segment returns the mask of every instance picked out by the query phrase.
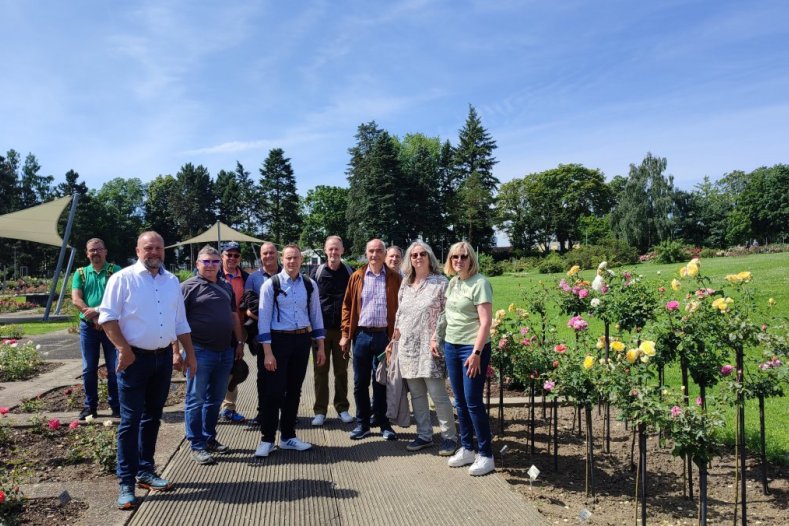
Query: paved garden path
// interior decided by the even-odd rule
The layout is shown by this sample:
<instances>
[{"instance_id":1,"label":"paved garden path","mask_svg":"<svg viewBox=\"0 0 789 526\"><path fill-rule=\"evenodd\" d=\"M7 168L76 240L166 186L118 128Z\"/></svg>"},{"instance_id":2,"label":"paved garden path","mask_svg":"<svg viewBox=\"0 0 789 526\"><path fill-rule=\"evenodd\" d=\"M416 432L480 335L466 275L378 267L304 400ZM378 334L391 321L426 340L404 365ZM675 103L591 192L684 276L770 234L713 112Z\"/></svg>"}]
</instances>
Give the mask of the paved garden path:
<instances>
[{"instance_id":1,"label":"paved garden path","mask_svg":"<svg viewBox=\"0 0 789 526\"><path fill-rule=\"evenodd\" d=\"M85 524L178 525L205 524L276 524L289 525L330 524L451 525L476 523L537 525L547 523L535 507L496 473L482 477L470 477L464 468L450 469L434 448L415 453L405 451L405 444L414 438L415 428L395 428L400 434L400 441L388 442L377 436L353 442L347 437L352 425L341 423L332 410L324 427L311 427L313 392L310 366L299 410L300 422L296 433L316 446L307 452L276 450L267 459L257 459L252 455L260 439L259 429L237 424L221 424L218 438L233 449L214 466L199 466L190 460L188 444L183 441L183 416L181 407L169 409L164 416L157 454L157 462L164 476L175 482L177 488L173 492L146 495L136 513L121 512L113 508L117 485L73 484L44 484L23 488L29 497L58 495L66 488L73 497L90 502L90 507L83 519ZM36 389L52 388L78 381L78 336L62 332L55 335L35 338L49 358L65 362L59 375L50 375L42 382L36 382ZM254 357L246 356L251 370L250 379L240 386L239 410L248 416L255 413L256 405Z\"/></svg>"}]
</instances>

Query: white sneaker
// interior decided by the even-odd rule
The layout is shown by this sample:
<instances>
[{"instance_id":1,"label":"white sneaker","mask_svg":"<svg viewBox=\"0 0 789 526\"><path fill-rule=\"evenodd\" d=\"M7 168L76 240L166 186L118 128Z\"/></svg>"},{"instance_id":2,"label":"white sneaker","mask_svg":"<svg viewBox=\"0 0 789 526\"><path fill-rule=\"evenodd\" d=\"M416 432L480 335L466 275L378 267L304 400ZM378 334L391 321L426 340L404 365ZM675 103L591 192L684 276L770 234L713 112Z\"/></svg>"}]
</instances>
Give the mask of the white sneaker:
<instances>
[{"instance_id":1,"label":"white sneaker","mask_svg":"<svg viewBox=\"0 0 789 526\"><path fill-rule=\"evenodd\" d=\"M469 474L473 476L479 476L487 474L491 472L495 469L494 461L493 457L486 457L481 455L477 455L476 459L469 469Z\"/></svg>"},{"instance_id":2,"label":"white sneaker","mask_svg":"<svg viewBox=\"0 0 789 526\"><path fill-rule=\"evenodd\" d=\"M255 457L267 457L274 448L274 444L270 442L261 441L255 452Z\"/></svg>"},{"instance_id":3,"label":"white sneaker","mask_svg":"<svg viewBox=\"0 0 789 526\"><path fill-rule=\"evenodd\" d=\"M348 411L344 411L339 413L339 417L343 423L350 423L354 422L355 418L351 415L350 415Z\"/></svg>"},{"instance_id":4,"label":"white sneaker","mask_svg":"<svg viewBox=\"0 0 789 526\"><path fill-rule=\"evenodd\" d=\"M286 441L280 441L279 445L280 449L287 449L291 450L304 451L310 449L312 446L312 444L302 441L296 437L291 438Z\"/></svg>"},{"instance_id":5,"label":"white sneaker","mask_svg":"<svg viewBox=\"0 0 789 526\"><path fill-rule=\"evenodd\" d=\"M448 465L451 467L460 467L471 464L475 462L475 452L461 447L448 460Z\"/></svg>"},{"instance_id":6,"label":"white sneaker","mask_svg":"<svg viewBox=\"0 0 789 526\"><path fill-rule=\"evenodd\" d=\"M311 424L313 426L322 426L324 423L326 419L326 415L322 414L316 414L314 418L312 419Z\"/></svg>"}]
</instances>

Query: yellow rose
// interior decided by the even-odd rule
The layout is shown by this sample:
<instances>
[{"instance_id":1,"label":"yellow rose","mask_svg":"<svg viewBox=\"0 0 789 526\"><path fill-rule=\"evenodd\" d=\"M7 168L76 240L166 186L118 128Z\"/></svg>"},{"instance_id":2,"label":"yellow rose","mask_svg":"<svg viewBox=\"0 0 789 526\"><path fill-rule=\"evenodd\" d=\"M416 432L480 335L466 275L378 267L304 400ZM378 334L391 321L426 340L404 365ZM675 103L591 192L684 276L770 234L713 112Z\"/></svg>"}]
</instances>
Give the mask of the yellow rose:
<instances>
[{"instance_id":1,"label":"yellow rose","mask_svg":"<svg viewBox=\"0 0 789 526\"><path fill-rule=\"evenodd\" d=\"M687 303L685 307L686 312L691 313L695 312L698 308L700 304L699 302L694 300Z\"/></svg>"},{"instance_id":2,"label":"yellow rose","mask_svg":"<svg viewBox=\"0 0 789 526\"><path fill-rule=\"evenodd\" d=\"M771 298L768 299L768 305L772 307L776 305L777 303L775 299L771 297Z\"/></svg>"},{"instance_id":3,"label":"yellow rose","mask_svg":"<svg viewBox=\"0 0 789 526\"><path fill-rule=\"evenodd\" d=\"M643 355L640 357L640 361L645 364L646 364L650 361L650 357L647 355Z\"/></svg>"},{"instance_id":4,"label":"yellow rose","mask_svg":"<svg viewBox=\"0 0 789 526\"><path fill-rule=\"evenodd\" d=\"M567 272L567 276L570 277L575 276L581 269L579 265L575 265L571 267L571 269Z\"/></svg>"},{"instance_id":5,"label":"yellow rose","mask_svg":"<svg viewBox=\"0 0 789 526\"><path fill-rule=\"evenodd\" d=\"M639 346L639 350L643 352L647 356L651 357L655 355L655 345L653 341L644 340Z\"/></svg>"},{"instance_id":6,"label":"yellow rose","mask_svg":"<svg viewBox=\"0 0 789 526\"><path fill-rule=\"evenodd\" d=\"M496 311L496 318L500 320L501 319L502 319L506 316L506 312L504 309L500 309Z\"/></svg>"},{"instance_id":7,"label":"yellow rose","mask_svg":"<svg viewBox=\"0 0 789 526\"><path fill-rule=\"evenodd\" d=\"M640 351L637 349L629 349L626 354L625 356L628 363L633 364L638 358Z\"/></svg>"},{"instance_id":8,"label":"yellow rose","mask_svg":"<svg viewBox=\"0 0 789 526\"><path fill-rule=\"evenodd\" d=\"M595 360L593 356L589 355L587 355L584 360L583 365L583 369L587 370L591 369L594 365Z\"/></svg>"},{"instance_id":9,"label":"yellow rose","mask_svg":"<svg viewBox=\"0 0 789 526\"><path fill-rule=\"evenodd\" d=\"M689 264L693 264L699 266L700 266L700 259L698 258L692 258Z\"/></svg>"},{"instance_id":10,"label":"yellow rose","mask_svg":"<svg viewBox=\"0 0 789 526\"><path fill-rule=\"evenodd\" d=\"M698 275L699 271L699 265L692 262L688 264L687 269L687 275L691 277L694 277Z\"/></svg>"},{"instance_id":11,"label":"yellow rose","mask_svg":"<svg viewBox=\"0 0 789 526\"><path fill-rule=\"evenodd\" d=\"M737 276L740 280L742 282L746 283L751 281L752 277L752 273L748 271L744 271L739 273L738 272Z\"/></svg>"},{"instance_id":12,"label":"yellow rose","mask_svg":"<svg viewBox=\"0 0 789 526\"><path fill-rule=\"evenodd\" d=\"M725 278L729 283L736 284L740 283L742 281L739 276L739 275L734 274L730 274L725 276Z\"/></svg>"},{"instance_id":13,"label":"yellow rose","mask_svg":"<svg viewBox=\"0 0 789 526\"><path fill-rule=\"evenodd\" d=\"M688 270L686 266L680 268L679 273L681 277L687 277L688 273Z\"/></svg>"},{"instance_id":14,"label":"yellow rose","mask_svg":"<svg viewBox=\"0 0 789 526\"><path fill-rule=\"evenodd\" d=\"M618 353L623 351L625 348L625 344L619 341L613 341L610 346L612 350L613 350Z\"/></svg>"},{"instance_id":15,"label":"yellow rose","mask_svg":"<svg viewBox=\"0 0 789 526\"><path fill-rule=\"evenodd\" d=\"M605 341L606 339L604 335L601 336L597 338L596 347L599 351L599 349L603 349L605 346Z\"/></svg>"},{"instance_id":16,"label":"yellow rose","mask_svg":"<svg viewBox=\"0 0 789 526\"><path fill-rule=\"evenodd\" d=\"M508 308L508 310L510 313L514 313L516 310L515 304L513 303L511 303Z\"/></svg>"},{"instance_id":17,"label":"yellow rose","mask_svg":"<svg viewBox=\"0 0 789 526\"><path fill-rule=\"evenodd\" d=\"M516 310L518 315L523 318L529 319L529 315L528 313L525 309L521 308L517 308Z\"/></svg>"},{"instance_id":18,"label":"yellow rose","mask_svg":"<svg viewBox=\"0 0 789 526\"><path fill-rule=\"evenodd\" d=\"M722 314L728 311L729 307L733 304L734 300L729 297L724 298L718 298L712 302L712 307L718 309Z\"/></svg>"},{"instance_id":19,"label":"yellow rose","mask_svg":"<svg viewBox=\"0 0 789 526\"><path fill-rule=\"evenodd\" d=\"M672 279L671 286L671 288L675 291L676 291L680 290L681 286L681 282L680 281L676 279Z\"/></svg>"}]
</instances>

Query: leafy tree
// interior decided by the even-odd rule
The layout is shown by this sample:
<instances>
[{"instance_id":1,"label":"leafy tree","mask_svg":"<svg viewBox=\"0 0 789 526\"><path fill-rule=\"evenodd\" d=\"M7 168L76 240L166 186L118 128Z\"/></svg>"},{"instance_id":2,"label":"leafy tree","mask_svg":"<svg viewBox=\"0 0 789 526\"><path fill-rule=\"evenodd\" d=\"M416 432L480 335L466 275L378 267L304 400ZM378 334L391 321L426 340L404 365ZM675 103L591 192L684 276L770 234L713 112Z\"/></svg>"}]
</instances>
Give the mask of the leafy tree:
<instances>
[{"instance_id":1,"label":"leafy tree","mask_svg":"<svg viewBox=\"0 0 789 526\"><path fill-rule=\"evenodd\" d=\"M359 125L356 136L357 144L348 150L351 157L347 172L349 183L349 196L346 216L350 241L350 249L355 253L363 253L366 242L375 236L391 243L404 244L408 239L408 221L406 210L410 209L402 183L397 144L385 130L378 128L375 121Z\"/></svg>"},{"instance_id":2,"label":"leafy tree","mask_svg":"<svg viewBox=\"0 0 789 526\"><path fill-rule=\"evenodd\" d=\"M124 179L120 178L115 178L103 184L96 193L92 201L101 207L105 220L104 224L100 224L103 239L110 255L117 262L123 265L127 260L135 257L136 238L144 229L144 208L145 187L139 178Z\"/></svg>"},{"instance_id":3,"label":"leafy tree","mask_svg":"<svg viewBox=\"0 0 789 526\"><path fill-rule=\"evenodd\" d=\"M166 245L179 241L179 234L176 227L175 218L172 212L175 203L179 198L176 179L171 175L160 175L146 185L146 193L144 205L145 230L154 230L164 237Z\"/></svg>"},{"instance_id":4,"label":"leafy tree","mask_svg":"<svg viewBox=\"0 0 789 526\"><path fill-rule=\"evenodd\" d=\"M561 252L571 249L574 242L587 240L588 229L582 229L582 217L601 217L608 212L611 200L610 190L599 170L587 168L579 164L568 164L542 172L527 175L519 182L512 181L502 186L499 198L498 214L500 227L515 239L513 247L529 251L535 243L541 243L546 250L551 240L557 240Z\"/></svg>"},{"instance_id":5,"label":"leafy tree","mask_svg":"<svg viewBox=\"0 0 789 526\"><path fill-rule=\"evenodd\" d=\"M459 174L454 168L454 150L448 140L441 145L438 163L438 197L437 210L440 215L439 230L439 237L437 244L446 249L461 236L456 233L462 231L460 224L460 218L457 212L458 199L457 195L461 183ZM439 247L433 247L435 252Z\"/></svg>"},{"instance_id":6,"label":"leafy tree","mask_svg":"<svg viewBox=\"0 0 789 526\"><path fill-rule=\"evenodd\" d=\"M71 195L75 193L79 194L80 196L84 196L88 191L87 185L83 182L77 182L79 178L79 174L72 169L65 173L65 182L59 183L53 193L53 197L61 197Z\"/></svg>"},{"instance_id":7,"label":"leafy tree","mask_svg":"<svg viewBox=\"0 0 789 526\"><path fill-rule=\"evenodd\" d=\"M0 156L0 193L3 197L0 201L0 215L4 214L17 210L18 196L18 172L19 158L18 153L12 149L7 152L6 157Z\"/></svg>"},{"instance_id":8,"label":"leafy tree","mask_svg":"<svg viewBox=\"0 0 789 526\"><path fill-rule=\"evenodd\" d=\"M415 134L407 134L397 147L402 176L399 192L409 203L411 213L403 216L405 224L403 228L408 241L420 237L428 243L435 245L440 242L443 232L442 215L440 210L441 202L441 169L440 165L441 143L439 138L430 138L420 133Z\"/></svg>"},{"instance_id":9,"label":"leafy tree","mask_svg":"<svg viewBox=\"0 0 789 526\"><path fill-rule=\"evenodd\" d=\"M493 174L492 170L497 161L493 156L496 144L482 124L474 107L470 105L468 115L464 126L459 132L458 145L454 151L454 168L460 181L460 188L458 194L458 206L463 223L463 234L469 242L483 250L490 248L493 244L493 229L494 215L491 210L499 181Z\"/></svg>"},{"instance_id":10,"label":"leafy tree","mask_svg":"<svg viewBox=\"0 0 789 526\"><path fill-rule=\"evenodd\" d=\"M278 147L270 151L260 170L260 208L258 212L261 223L267 233L267 237L277 244L285 244L297 240L301 231L302 221L299 198L296 189L295 177L289 159L284 156L284 151Z\"/></svg>"},{"instance_id":11,"label":"leafy tree","mask_svg":"<svg viewBox=\"0 0 789 526\"><path fill-rule=\"evenodd\" d=\"M346 237L346 211L348 207L348 201L349 189L333 186L320 185L308 191L304 203L305 214L304 225L299 241L302 247L322 248L326 238L330 235L339 235L344 238Z\"/></svg>"},{"instance_id":12,"label":"leafy tree","mask_svg":"<svg viewBox=\"0 0 789 526\"><path fill-rule=\"evenodd\" d=\"M215 201L213 191L213 184L208 170L200 164L196 168L190 163L185 163L175 176L175 198L170 203L173 219L176 225L176 230L181 239L191 237L204 230L215 222Z\"/></svg>"},{"instance_id":13,"label":"leafy tree","mask_svg":"<svg viewBox=\"0 0 789 526\"><path fill-rule=\"evenodd\" d=\"M766 243L778 241L783 242L789 232L789 198L787 198L787 188L789 188L789 165L780 164L770 167L760 167L749 174L747 182L740 196L738 204L748 218L752 236L762 243Z\"/></svg>"},{"instance_id":14,"label":"leafy tree","mask_svg":"<svg viewBox=\"0 0 789 526\"><path fill-rule=\"evenodd\" d=\"M627 180L616 200L617 204L611 212L612 229L619 238L643 252L665 240L670 239L673 227L672 220L674 188L672 175L667 178L664 174L667 165L666 158L655 157L648 153L639 166L631 164Z\"/></svg>"},{"instance_id":15,"label":"leafy tree","mask_svg":"<svg viewBox=\"0 0 789 526\"><path fill-rule=\"evenodd\" d=\"M54 180L53 176L43 176L39 175L40 165L34 154L30 153L26 157L22 169L22 175L19 185L19 209L25 209L47 201L52 195L51 186Z\"/></svg>"}]
</instances>

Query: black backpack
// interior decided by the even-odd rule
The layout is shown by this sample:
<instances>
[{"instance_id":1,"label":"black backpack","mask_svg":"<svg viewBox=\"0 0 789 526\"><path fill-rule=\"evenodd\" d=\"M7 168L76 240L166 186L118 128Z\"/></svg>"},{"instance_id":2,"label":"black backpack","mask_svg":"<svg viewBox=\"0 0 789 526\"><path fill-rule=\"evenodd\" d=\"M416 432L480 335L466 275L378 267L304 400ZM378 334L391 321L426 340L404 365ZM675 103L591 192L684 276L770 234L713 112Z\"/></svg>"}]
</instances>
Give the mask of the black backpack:
<instances>
[{"instance_id":1,"label":"black backpack","mask_svg":"<svg viewBox=\"0 0 789 526\"><path fill-rule=\"evenodd\" d=\"M280 321L280 313L278 303L278 296L281 295L287 296L286 292L282 290L280 281L279 274L274 274L270 279L272 282L274 294L274 306L277 312L277 320ZM313 286L312 281L309 277L302 274L302 278L307 294L307 309L308 317L310 314L311 297L313 292ZM311 317L310 320L312 322Z\"/></svg>"}]
</instances>

